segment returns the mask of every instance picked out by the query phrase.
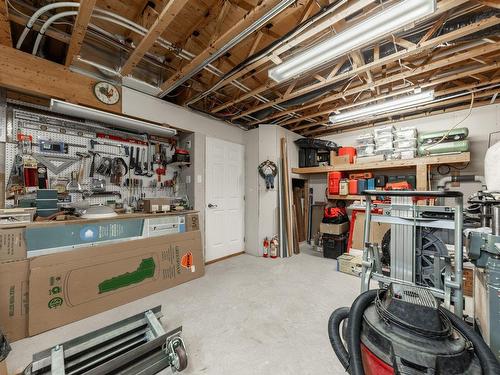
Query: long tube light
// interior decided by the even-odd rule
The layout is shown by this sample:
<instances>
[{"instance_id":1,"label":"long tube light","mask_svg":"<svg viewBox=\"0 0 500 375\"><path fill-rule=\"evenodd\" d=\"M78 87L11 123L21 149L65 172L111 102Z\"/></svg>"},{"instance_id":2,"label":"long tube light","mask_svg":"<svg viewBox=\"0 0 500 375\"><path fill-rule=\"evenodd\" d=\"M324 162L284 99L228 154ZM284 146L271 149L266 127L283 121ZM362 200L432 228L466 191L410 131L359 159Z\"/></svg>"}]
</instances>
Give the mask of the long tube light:
<instances>
[{"instance_id":1,"label":"long tube light","mask_svg":"<svg viewBox=\"0 0 500 375\"><path fill-rule=\"evenodd\" d=\"M357 109L336 114L330 116L330 122L334 125L338 123L355 120L373 115L376 115L393 112L399 110L430 102L434 100L434 90L430 90L394 99L385 101L381 103L370 105Z\"/></svg>"},{"instance_id":2,"label":"long tube light","mask_svg":"<svg viewBox=\"0 0 500 375\"><path fill-rule=\"evenodd\" d=\"M397 30L425 16L432 14L436 9L436 0L406 0L384 10L370 18L353 26L326 40L315 45L303 52L269 70L268 74L270 78L278 82L282 82L295 77L307 71L318 67L326 63L346 54Z\"/></svg>"},{"instance_id":3,"label":"long tube light","mask_svg":"<svg viewBox=\"0 0 500 375\"><path fill-rule=\"evenodd\" d=\"M176 130L171 128L158 125L147 122L126 117L115 114L78 105L62 101L55 99L51 99L50 106L50 110L53 112L66 115L90 120L114 126L120 128L133 131L137 133L148 133L163 136L173 136L177 134Z\"/></svg>"}]
</instances>

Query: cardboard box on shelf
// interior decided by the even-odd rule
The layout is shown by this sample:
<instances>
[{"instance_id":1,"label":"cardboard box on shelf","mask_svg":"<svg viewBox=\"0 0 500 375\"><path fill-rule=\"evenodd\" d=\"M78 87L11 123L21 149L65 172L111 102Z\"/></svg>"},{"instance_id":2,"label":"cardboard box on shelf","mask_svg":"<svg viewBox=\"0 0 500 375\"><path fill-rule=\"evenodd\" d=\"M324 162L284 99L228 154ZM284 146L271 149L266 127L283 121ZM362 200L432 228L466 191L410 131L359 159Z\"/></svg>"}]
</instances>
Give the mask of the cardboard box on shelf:
<instances>
[{"instance_id":1,"label":"cardboard box on shelf","mask_svg":"<svg viewBox=\"0 0 500 375\"><path fill-rule=\"evenodd\" d=\"M337 224L321 223L320 226L320 232L329 234L338 235L346 233L349 231L349 222L344 222L346 223Z\"/></svg>"},{"instance_id":2,"label":"cardboard box on shelf","mask_svg":"<svg viewBox=\"0 0 500 375\"><path fill-rule=\"evenodd\" d=\"M143 200L144 204L144 212L149 213L162 212L166 211L170 211L170 206L171 200L168 198L146 198Z\"/></svg>"},{"instance_id":3,"label":"cardboard box on shelf","mask_svg":"<svg viewBox=\"0 0 500 375\"><path fill-rule=\"evenodd\" d=\"M356 214L356 217L353 225L352 232L353 230L351 248L359 250L364 250L364 236L365 214L362 212ZM385 223L371 222L370 229L370 242L379 244L380 245L382 244L382 240L385 234L390 228L390 224Z\"/></svg>"},{"instance_id":4,"label":"cardboard box on shelf","mask_svg":"<svg viewBox=\"0 0 500 375\"><path fill-rule=\"evenodd\" d=\"M25 228L24 226L20 227L4 227L0 228L0 262L24 259L27 257L27 249L24 236Z\"/></svg>"},{"instance_id":5,"label":"cardboard box on shelf","mask_svg":"<svg viewBox=\"0 0 500 375\"><path fill-rule=\"evenodd\" d=\"M35 258L30 261L30 276L29 303L30 309L28 329L29 335L34 335L90 316L202 276L204 272L204 263L200 231L189 232L81 249L74 251L48 255Z\"/></svg>"},{"instance_id":6,"label":"cardboard box on shelf","mask_svg":"<svg viewBox=\"0 0 500 375\"><path fill-rule=\"evenodd\" d=\"M331 157L330 164L333 165L343 165L350 164L350 160L349 155L345 155L343 156L335 156Z\"/></svg>"},{"instance_id":7,"label":"cardboard box on shelf","mask_svg":"<svg viewBox=\"0 0 500 375\"><path fill-rule=\"evenodd\" d=\"M28 332L28 303L29 281L29 260L16 261L0 263L0 329L9 342L18 340L27 336Z\"/></svg>"}]
</instances>

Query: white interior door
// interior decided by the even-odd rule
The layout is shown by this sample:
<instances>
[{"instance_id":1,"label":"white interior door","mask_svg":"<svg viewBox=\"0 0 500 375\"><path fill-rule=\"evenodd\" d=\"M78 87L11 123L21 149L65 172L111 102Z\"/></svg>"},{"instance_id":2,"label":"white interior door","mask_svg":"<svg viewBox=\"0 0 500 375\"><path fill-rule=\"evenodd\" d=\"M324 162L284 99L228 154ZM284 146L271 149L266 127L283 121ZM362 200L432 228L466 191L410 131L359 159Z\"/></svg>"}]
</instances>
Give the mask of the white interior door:
<instances>
[{"instance_id":1,"label":"white interior door","mask_svg":"<svg viewBox=\"0 0 500 375\"><path fill-rule=\"evenodd\" d=\"M214 138L206 137L206 198L205 217L206 239L206 261L210 261L240 252L244 250L244 146Z\"/></svg>"}]
</instances>

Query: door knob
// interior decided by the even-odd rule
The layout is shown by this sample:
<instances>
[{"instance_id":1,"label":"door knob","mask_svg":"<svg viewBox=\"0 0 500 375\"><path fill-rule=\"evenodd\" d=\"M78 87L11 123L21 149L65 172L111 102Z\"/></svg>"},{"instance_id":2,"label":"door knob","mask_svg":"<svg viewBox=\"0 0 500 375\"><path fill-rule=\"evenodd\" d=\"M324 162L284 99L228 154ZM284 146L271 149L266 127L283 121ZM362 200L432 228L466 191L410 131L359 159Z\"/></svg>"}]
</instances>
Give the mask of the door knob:
<instances>
[{"instance_id":1,"label":"door knob","mask_svg":"<svg viewBox=\"0 0 500 375\"><path fill-rule=\"evenodd\" d=\"M218 206L214 204L209 203L208 206L210 208L217 208Z\"/></svg>"}]
</instances>

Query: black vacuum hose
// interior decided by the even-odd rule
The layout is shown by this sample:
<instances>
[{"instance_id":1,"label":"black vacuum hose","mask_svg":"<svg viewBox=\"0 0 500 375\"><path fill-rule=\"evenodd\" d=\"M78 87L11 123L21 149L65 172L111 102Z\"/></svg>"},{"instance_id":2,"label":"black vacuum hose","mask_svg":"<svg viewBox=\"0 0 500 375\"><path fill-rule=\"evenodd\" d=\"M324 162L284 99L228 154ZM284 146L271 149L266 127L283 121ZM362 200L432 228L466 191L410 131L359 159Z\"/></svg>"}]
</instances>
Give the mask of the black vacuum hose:
<instances>
[{"instance_id":1,"label":"black vacuum hose","mask_svg":"<svg viewBox=\"0 0 500 375\"><path fill-rule=\"evenodd\" d=\"M459 331L472 343L475 352L478 357L484 375L496 375L500 374L500 365L494 354L481 337L476 333L472 329L468 324L447 309L441 308L440 309L450 320L455 328Z\"/></svg>"},{"instance_id":2,"label":"black vacuum hose","mask_svg":"<svg viewBox=\"0 0 500 375\"><path fill-rule=\"evenodd\" d=\"M349 313L350 309L347 307L343 307L335 310L331 315L329 319L328 326L328 332L330 340L331 345L343 367L348 371L349 365L349 355L342 341L340 330L340 325L345 319L349 317Z\"/></svg>"},{"instance_id":3,"label":"black vacuum hose","mask_svg":"<svg viewBox=\"0 0 500 375\"><path fill-rule=\"evenodd\" d=\"M347 348L350 355L350 361L349 366L351 375L365 375L364 371L361 353L361 332L364 312L375 299L379 290L369 290L356 298L351 307L349 317L347 331Z\"/></svg>"}]
</instances>

